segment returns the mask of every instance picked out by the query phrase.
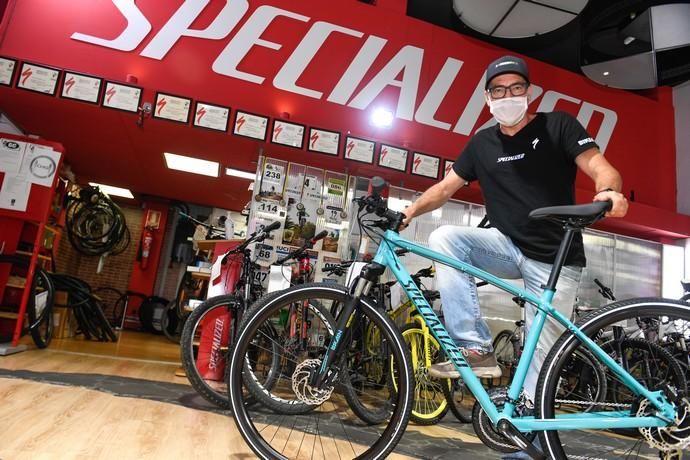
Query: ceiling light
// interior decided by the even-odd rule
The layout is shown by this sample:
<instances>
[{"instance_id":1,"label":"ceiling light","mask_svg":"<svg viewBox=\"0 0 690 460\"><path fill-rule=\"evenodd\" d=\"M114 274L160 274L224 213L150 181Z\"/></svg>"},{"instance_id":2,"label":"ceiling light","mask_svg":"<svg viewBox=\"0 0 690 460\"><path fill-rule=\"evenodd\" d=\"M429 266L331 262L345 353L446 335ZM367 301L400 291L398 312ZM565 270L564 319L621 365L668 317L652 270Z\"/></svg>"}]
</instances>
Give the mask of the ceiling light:
<instances>
[{"instance_id":1,"label":"ceiling light","mask_svg":"<svg viewBox=\"0 0 690 460\"><path fill-rule=\"evenodd\" d=\"M371 117L371 121L374 126L379 127L390 127L393 122L393 113L386 109L382 108L378 108L373 111Z\"/></svg>"},{"instance_id":2,"label":"ceiling light","mask_svg":"<svg viewBox=\"0 0 690 460\"><path fill-rule=\"evenodd\" d=\"M219 177L219 163L211 161L165 152L164 153L167 167L171 169L214 177Z\"/></svg>"},{"instance_id":3,"label":"ceiling light","mask_svg":"<svg viewBox=\"0 0 690 460\"><path fill-rule=\"evenodd\" d=\"M610 72L608 71L604 71L603 74L603 76L606 76L610 75Z\"/></svg>"},{"instance_id":4,"label":"ceiling light","mask_svg":"<svg viewBox=\"0 0 690 460\"><path fill-rule=\"evenodd\" d=\"M226 175L238 177L250 180L254 180L257 174L249 172L235 169L231 168L225 168L225 173Z\"/></svg>"},{"instance_id":5,"label":"ceiling light","mask_svg":"<svg viewBox=\"0 0 690 460\"><path fill-rule=\"evenodd\" d=\"M129 189L123 188L107 185L91 182L89 182L89 185L100 188L99 190L109 196L116 196L133 199L134 197Z\"/></svg>"}]
</instances>

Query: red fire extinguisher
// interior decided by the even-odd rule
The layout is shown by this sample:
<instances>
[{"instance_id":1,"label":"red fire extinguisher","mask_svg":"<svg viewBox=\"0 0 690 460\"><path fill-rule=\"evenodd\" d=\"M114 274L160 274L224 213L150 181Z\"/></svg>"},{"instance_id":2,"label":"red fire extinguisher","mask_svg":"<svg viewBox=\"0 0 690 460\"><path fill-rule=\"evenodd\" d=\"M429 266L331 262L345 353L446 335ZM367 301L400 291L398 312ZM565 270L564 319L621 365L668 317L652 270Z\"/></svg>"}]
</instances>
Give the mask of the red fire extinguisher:
<instances>
[{"instance_id":1,"label":"red fire extinguisher","mask_svg":"<svg viewBox=\"0 0 690 460\"><path fill-rule=\"evenodd\" d=\"M147 267L151 249L153 241L153 234L152 230L148 227L143 230L142 239L141 249L142 247L141 256L141 260L140 262L141 268L145 270Z\"/></svg>"}]
</instances>

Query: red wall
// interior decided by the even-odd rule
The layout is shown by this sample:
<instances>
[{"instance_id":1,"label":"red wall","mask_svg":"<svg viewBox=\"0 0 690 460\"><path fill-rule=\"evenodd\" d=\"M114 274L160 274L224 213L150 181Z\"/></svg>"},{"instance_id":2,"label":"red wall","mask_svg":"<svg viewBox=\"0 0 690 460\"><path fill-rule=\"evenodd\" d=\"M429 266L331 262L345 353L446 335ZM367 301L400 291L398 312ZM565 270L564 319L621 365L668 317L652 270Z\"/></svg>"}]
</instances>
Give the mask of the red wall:
<instances>
[{"instance_id":1,"label":"red wall","mask_svg":"<svg viewBox=\"0 0 690 460\"><path fill-rule=\"evenodd\" d=\"M452 131L482 82L485 65L506 51L405 16L402 8L394 8L392 3L377 7L352 0L329 1L297 0L230 1L228 6L236 15L246 5L247 11L227 35L218 39L181 37L162 59L140 56L184 1L137 0L136 7L151 25L151 30L132 51L120 51L69 38L77 33L113 40L125 30L128 22L110 0L74 0L68 3L45 0L15 0L0 33L0 53L122 81L130 74L138 76L138 85L272 116L288 111L293 121L405 147L453 160L470 136ZM531 104L533 109L561 95L554 108L577 115L587 103L598 107L587 126L593 137L599 135L604 112L615 113L615 125L606 149L607 158L623 173L625 194L634 193L637 202L675 214L676 202L675 153L671 88L660 88L649 97L603 87L584 77L528 58L532 82L545 92ZM401 114L389 131L375 128L368 123L369 112L378 105L395 109L402 93L398 87L388 86L364 109L347 107L404 46L422 56L418 84L411 84L413 109L409 115ZM308 32L320 21L348 28L362 37L339 33L330 34L297 81L297 85L324 94L316 98L276 88L273 79ZM282 10L261 35L261 39L278 44L272 47L254 45L238 63L237 70L265 78L261 84L217 73L212 66L230 43L237 44L258 13L266 13L269 5ZM328 98L366 40L378 40L386 43L351 95L344 103L328 102ZM450 125L448 130L420 122L420 105L449 57L463 63L432 117ZM210 25L226 4L226 0L212 0L190 27L202 30ZM491 118L485 107L470 124L472 132ZM579 177L578 188L588 193L594 189L589 178ZM403 76L408 81L414 81L414 66L407 67ZM303 15L301 21L284 15Z\"/></svg>"}]
</instances>

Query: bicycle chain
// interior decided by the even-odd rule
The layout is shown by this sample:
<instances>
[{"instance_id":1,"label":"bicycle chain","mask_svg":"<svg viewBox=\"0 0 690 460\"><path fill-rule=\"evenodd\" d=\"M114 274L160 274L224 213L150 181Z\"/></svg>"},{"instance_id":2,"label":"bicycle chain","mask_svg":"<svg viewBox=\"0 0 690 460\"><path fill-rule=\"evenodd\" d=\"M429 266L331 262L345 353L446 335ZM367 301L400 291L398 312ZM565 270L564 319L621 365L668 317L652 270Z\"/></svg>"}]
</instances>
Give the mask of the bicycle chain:
<instances>
[{"instance_id":1,"label":"bicycle chain","mask_svg":"<svg viewBox=\"0 0 690 460\"><path fill-rule=\"evenodd\" d=\"M594 402L587 402L579 400L570 400L556 399L555 402L558 403L577 405L593 405L605 407L631 408L633 406L630 404L616 403Z\"/></svg>"}]
</instances>

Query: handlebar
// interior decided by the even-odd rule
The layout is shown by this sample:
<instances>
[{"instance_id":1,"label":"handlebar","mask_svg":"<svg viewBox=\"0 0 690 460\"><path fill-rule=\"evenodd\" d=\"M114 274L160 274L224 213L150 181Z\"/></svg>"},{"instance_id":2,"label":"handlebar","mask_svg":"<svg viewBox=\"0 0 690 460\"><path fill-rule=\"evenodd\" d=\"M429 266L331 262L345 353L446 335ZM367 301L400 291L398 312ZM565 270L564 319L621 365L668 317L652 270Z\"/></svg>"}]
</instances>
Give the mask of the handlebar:
<instances>
[{"instance_id":1,"label":"handlebar","mask_svg":"<svg viewBox=\"0 0 690 460\"><path fill-rule=\"evenodd\" d=\"M279 221L275 221L270 224L259 231L253 233L242 243L238 246L226 252L221 263L225 265L228 255L243 252L251 243L264 241L270 234L274 230L280 228L281 224Z\"/></svg>"},{"instance_id":2,"label":"handlebar","mask_svg":"<svg viewBox=\"0 0 690 460\"><path fill-rule=\"evenodd\" d=\"M612 300L616 300L612 290L599 281L597 278L594 278L594 282L599 288L598 292L604 297L607 299Z\"/></svg>"},{"instance_id":3,"label":"handlebar","mask_svg":"<svg viewBox=\"0 0 690 460\"><path fill-rule=\"evenodd\" d=\"M305 242L302 246L276 261L276 264L281 265L287 261L291 259L299 257L303 253L308 249L310 249L320 240L324 238L328 233L326 229Z\"/></svg>"},{"instance_id":4,"label":"handlebar","mask_svg":"<svg viewBox=\"0 0 690 460\"><path fill-rule=\"evenodd\" d=\"M386 200L382 198L381 193L386 185L385 180L378 176L371 178L370 185L371 195L352 200L358 203L360 211L366 208L367 213L374 213L383 219L377 226L385 230L392 230L397 232L405 216L404 214L399 212L388 209Z\"/></svg>"}]
</instances>

